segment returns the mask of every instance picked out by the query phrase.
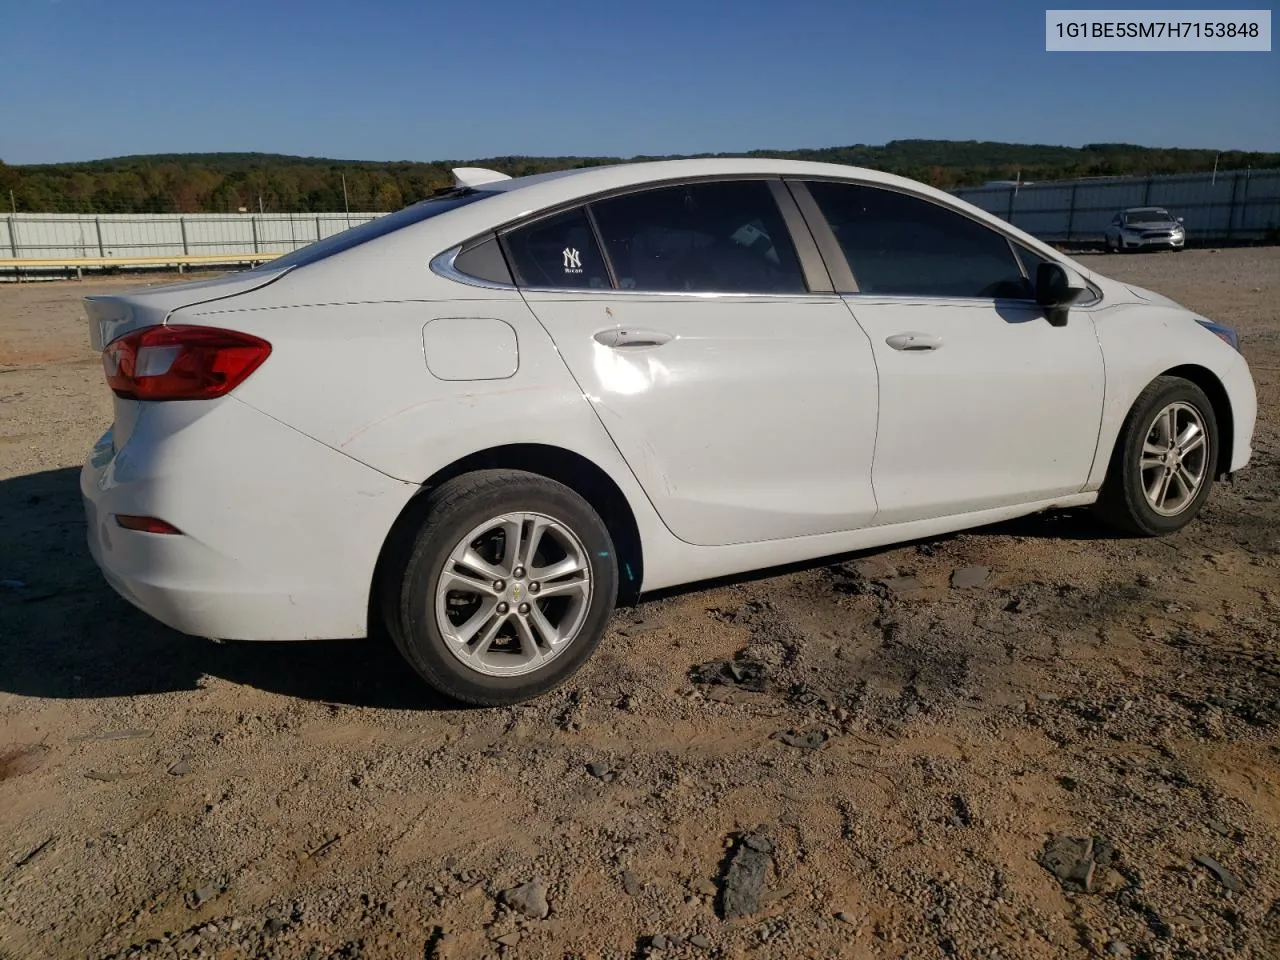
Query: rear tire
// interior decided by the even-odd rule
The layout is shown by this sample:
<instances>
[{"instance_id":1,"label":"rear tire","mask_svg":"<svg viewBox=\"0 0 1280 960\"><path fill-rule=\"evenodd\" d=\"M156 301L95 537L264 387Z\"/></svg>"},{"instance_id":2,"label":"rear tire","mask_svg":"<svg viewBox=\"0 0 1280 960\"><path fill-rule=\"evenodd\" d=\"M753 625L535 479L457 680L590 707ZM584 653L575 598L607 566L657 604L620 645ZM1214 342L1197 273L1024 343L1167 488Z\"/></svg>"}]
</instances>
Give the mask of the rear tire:
<instances>
[{"instance_id":1,"label":"rear tire","mask_svg":"<svg viewBox=\"0 0 1280 960\"><path fill-rule=\"evenodd\" d=\"M1161 536L1178 531L1191 522L1207 500L1214 479L1219 448L1218 426L1212 405L1200 387L1182 378L1165 376L1154 379L1138 397L1121 427L1095 512L1112 525L1127 532L1143 536Z\"/></svg>"},{"instance_id":2,"label":"rear tire","mask_svg":"<svg viewBox=\"0 0 1280 960\"><path fill-rule=\"evenodd\" d=\"M487 706L508 705L531 699L560 686L582 666L599 644L614 608L618 586L618 566L609 532L590 504L569 487L536 474L511 470L482 470L453 479L428 495L422 520L399 576L396 603L388 605L389 630L401 655L429 685L445 695L464 702Z\"/></svg>"}]
</instances>

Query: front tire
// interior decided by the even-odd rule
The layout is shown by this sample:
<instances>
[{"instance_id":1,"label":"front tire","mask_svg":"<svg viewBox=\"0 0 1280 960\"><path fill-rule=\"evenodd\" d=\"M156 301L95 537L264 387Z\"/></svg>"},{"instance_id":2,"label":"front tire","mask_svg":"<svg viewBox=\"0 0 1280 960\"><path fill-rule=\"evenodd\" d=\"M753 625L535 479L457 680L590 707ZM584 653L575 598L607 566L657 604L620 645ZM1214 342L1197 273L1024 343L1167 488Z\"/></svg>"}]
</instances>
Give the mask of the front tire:
<instances>
[{"instance_id":1,"label":"front tire","mask_svg":"<svg viewBox=\"0 0 1280 960\"><path fill-rule=\"evenodd\" d=\"M507 470L482 470L453 479L431 493L400 581L392 634L400 653L428 684L452 698L477 705L496 706L526 701L561 685L586 662L602 638L617 598L618 566L608 529L593 508L571 488L537 474Z\"/></svg>"},{"instance_id":2,"label":"front tire","mask_svg":"<svg viewBox=\"0 0 1280 960\"><path fill-rule=\"evenodd\" d=\"M1097 504L1097 512L1109 523L1128 532L1144 536L1161 536L1181 530L1197 515L1210 494L1219 450L1218 423L1211 403L1200 387L1180 377L1157 377L1139 395L1121 427L1106 479Z\"/></svg>"}]
</instances>

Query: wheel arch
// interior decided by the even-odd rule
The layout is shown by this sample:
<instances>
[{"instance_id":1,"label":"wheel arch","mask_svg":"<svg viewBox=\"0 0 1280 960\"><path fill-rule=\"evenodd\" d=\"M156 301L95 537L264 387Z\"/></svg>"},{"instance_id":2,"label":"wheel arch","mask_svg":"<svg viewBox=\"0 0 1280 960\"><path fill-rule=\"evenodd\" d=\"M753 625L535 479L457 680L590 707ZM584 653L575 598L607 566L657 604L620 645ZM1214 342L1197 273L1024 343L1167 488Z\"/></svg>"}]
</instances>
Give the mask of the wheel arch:
<instances>
[{"instance_id":1,"label":"wheel arch","mask_svg":"<svg viewBox=\"0 0 1280 960\"><path fill-rule=\"evenodd\" d=\"M1213 477L1219 479L1229 473L1232 460L1234 437L1234 421L1230 398L1222 381L1208 368L1194 364L1183 364L1164 371L1159 376L1177 377L1193 383L1205 393L1211 403L1218 428L1219 447Z\"/></svg>"},{"instance_id":2,"label":"wheel arch","mask_svg":"<svg viewBox=\"0 0 1280 960\"><path fill-rule=\"evenodd\" d=\"M388 604L394 603L396 591L388 589L386 572L396 567L396 561L406 556L416 532L425 518L427 493L450 480L481 469L505 469L526 471L564 484L584 498L600 516L608 530L618 556L619 582L618 606L632 604L638 599L643 581L643 546L636 518L624 493L609 474L586 457L562 447L532 442L497 446L463 456L429 476L403 509L387 535L376 562L370 593L370 632L396 621L387 618Z\"/></svg>"}]
</instances>

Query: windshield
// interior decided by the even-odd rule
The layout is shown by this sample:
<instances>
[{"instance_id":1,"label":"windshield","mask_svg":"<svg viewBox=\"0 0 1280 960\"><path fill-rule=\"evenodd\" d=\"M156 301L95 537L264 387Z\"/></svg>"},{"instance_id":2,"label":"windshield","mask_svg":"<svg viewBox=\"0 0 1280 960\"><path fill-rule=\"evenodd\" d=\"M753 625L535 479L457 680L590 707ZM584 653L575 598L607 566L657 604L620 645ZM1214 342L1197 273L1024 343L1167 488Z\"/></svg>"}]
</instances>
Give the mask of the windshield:
<instances>
[{"instance_id":1,"label":"windshield","mask_svg":"<svg viewBox=\"0 0 1280 960\"><path fill-rule=\"evenodd\" d=\"M467 189L428 198L389 214L379 216L372 220L315 242L261 265L257 270L272 271L311 264L397 230L493 195L493 193Z\"/></svg>"},{"instance_id":2,"label":"windshield","mask_svg":"<svg viewBox=\"0 0 1280 960\"><path fill-rule=\"evenodd\" d=\"M1167 211L1161 208L1144 209L1128 211L1126 215L1127 223L1158 223L1169 222L1172 218Z\"/></svg>"}]
</instances>

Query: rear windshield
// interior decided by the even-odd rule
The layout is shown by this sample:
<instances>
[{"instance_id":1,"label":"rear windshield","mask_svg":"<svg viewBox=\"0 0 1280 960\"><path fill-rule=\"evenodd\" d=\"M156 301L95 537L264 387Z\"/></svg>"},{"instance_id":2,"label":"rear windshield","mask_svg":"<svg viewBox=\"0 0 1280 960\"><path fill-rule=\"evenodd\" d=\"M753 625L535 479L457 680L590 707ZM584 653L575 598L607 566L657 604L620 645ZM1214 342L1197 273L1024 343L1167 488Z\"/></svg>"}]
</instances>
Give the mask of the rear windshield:
<instances>
[{"instance_id":1,"label":"rear windshield","mask_svg":"<svg viewBox=\"0 0 1280 960\"><path fill-rule=\"evenodd\" d=\"M405 227L494 195L493 191L487 192L468 189L425 199L395 212L377 217L373 220L312 243L261 265L258 269L269 271L308 265Z\"/></svg>"}]
</instances>

